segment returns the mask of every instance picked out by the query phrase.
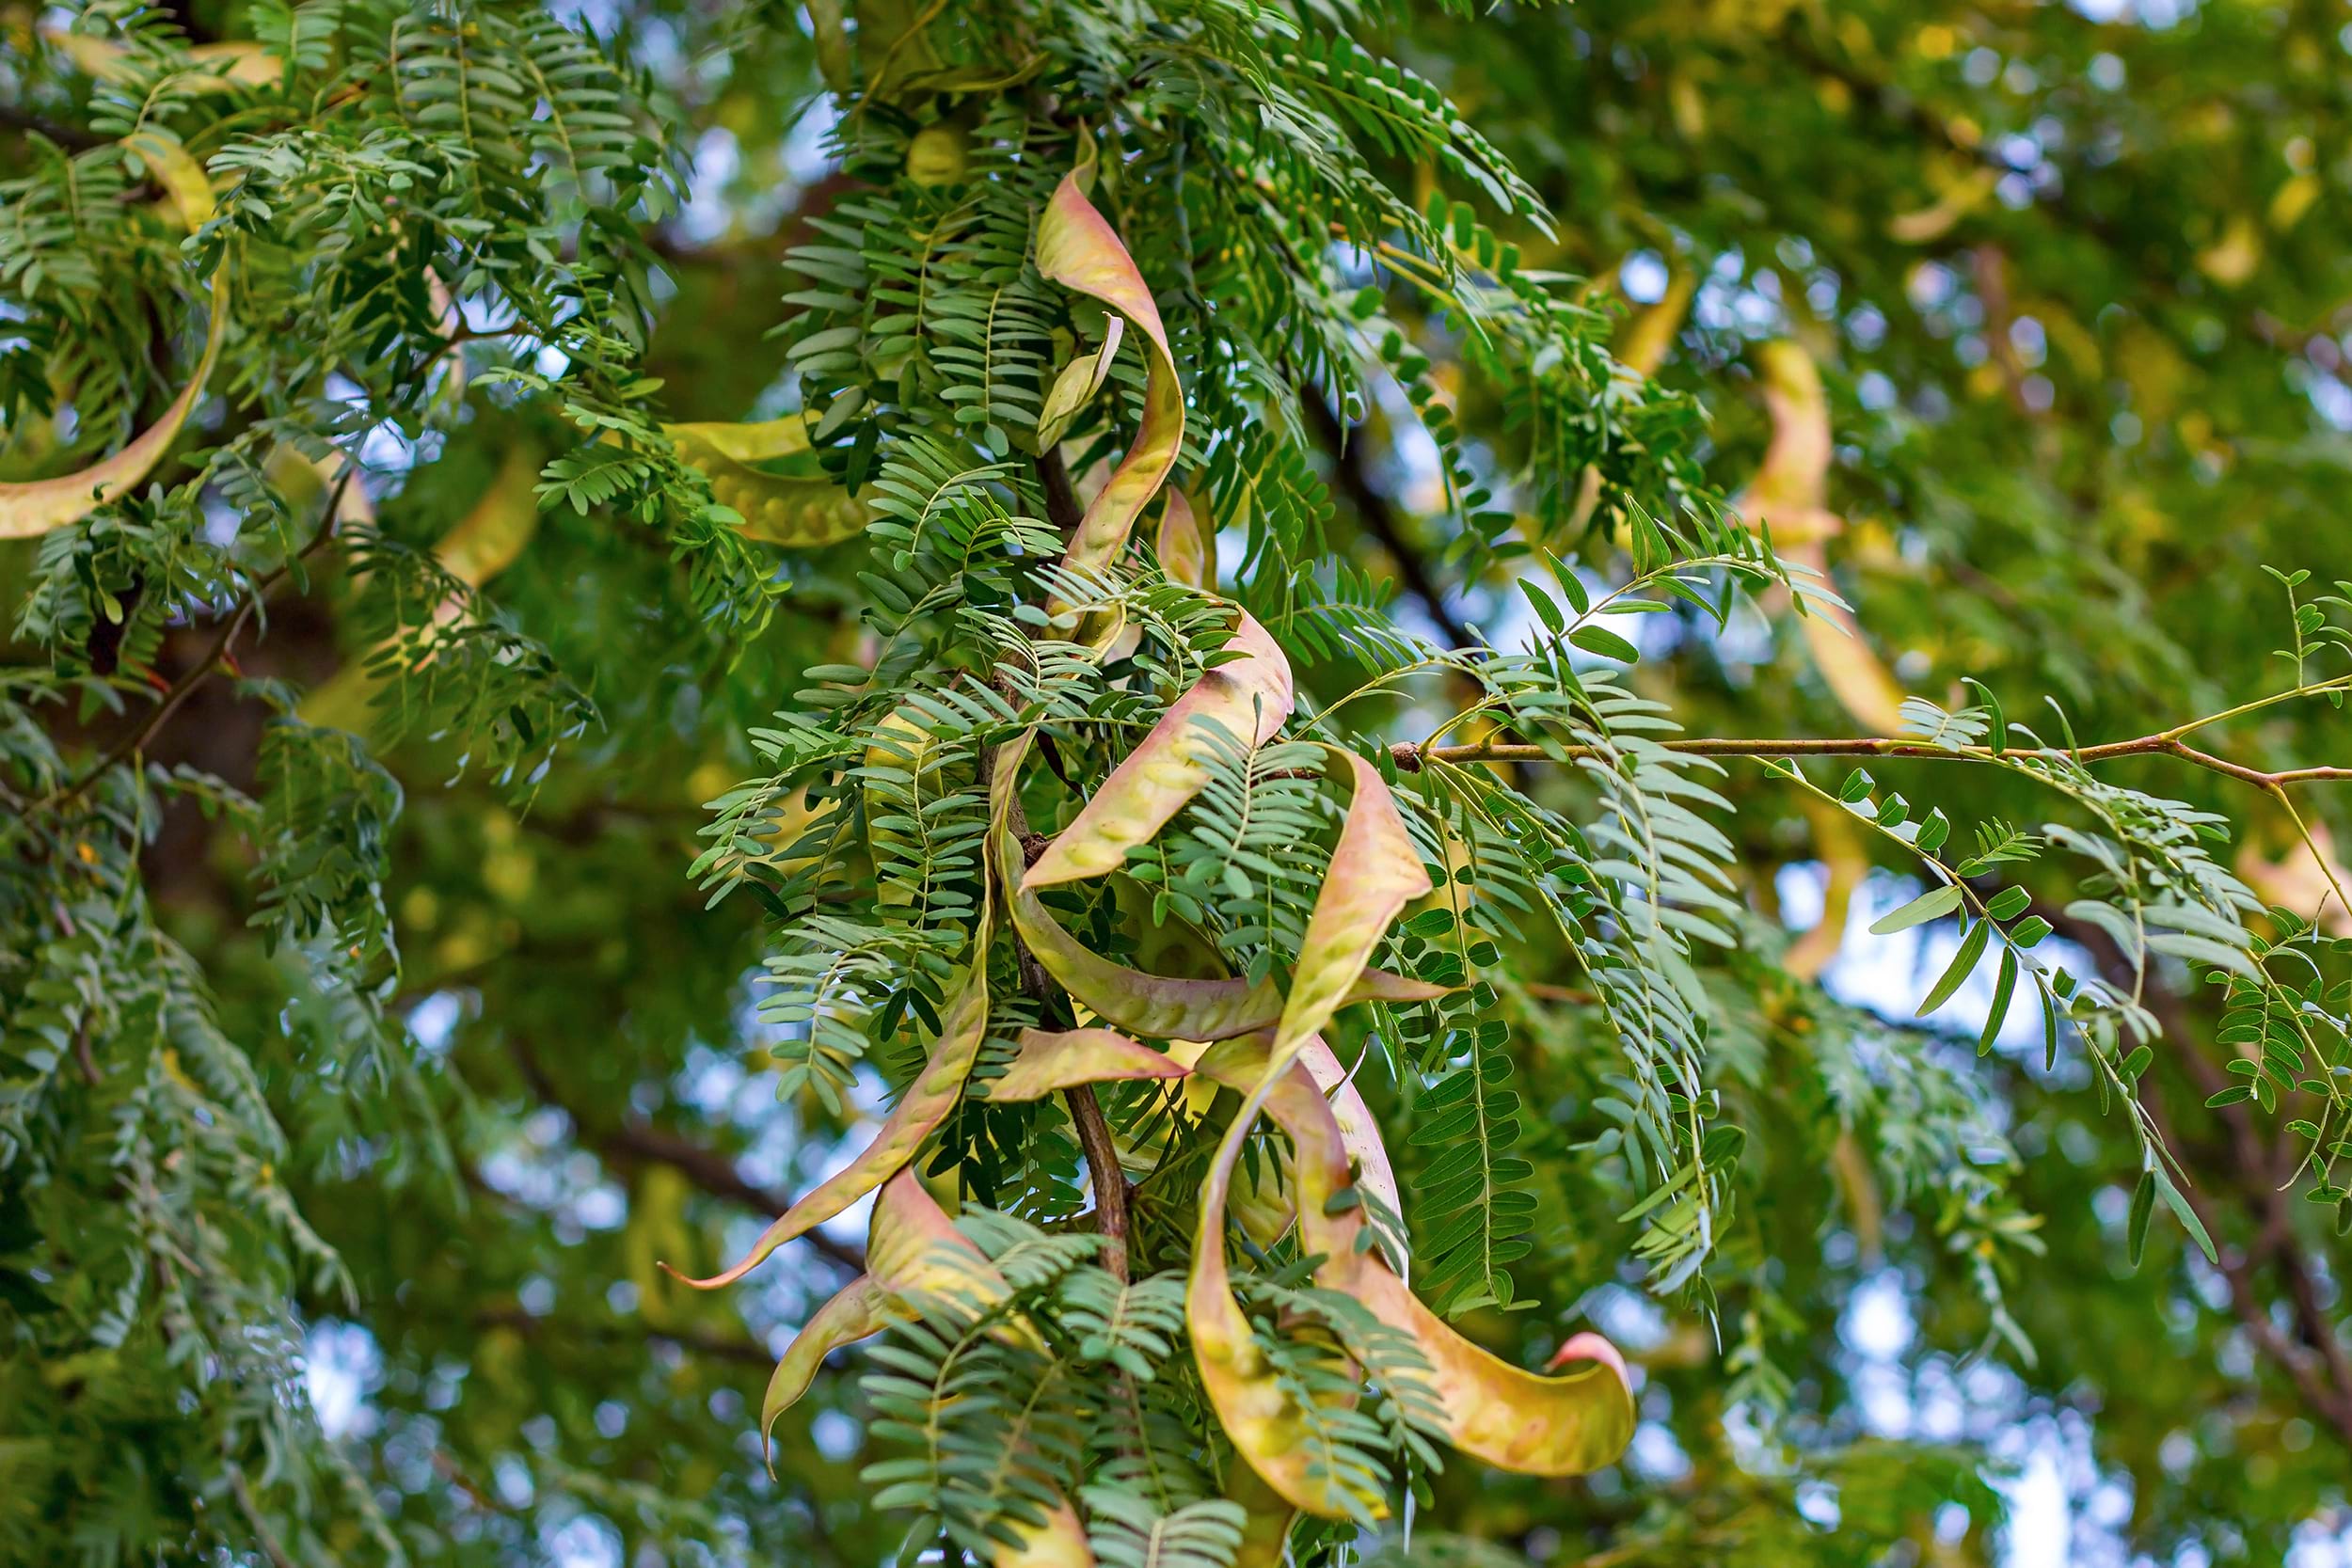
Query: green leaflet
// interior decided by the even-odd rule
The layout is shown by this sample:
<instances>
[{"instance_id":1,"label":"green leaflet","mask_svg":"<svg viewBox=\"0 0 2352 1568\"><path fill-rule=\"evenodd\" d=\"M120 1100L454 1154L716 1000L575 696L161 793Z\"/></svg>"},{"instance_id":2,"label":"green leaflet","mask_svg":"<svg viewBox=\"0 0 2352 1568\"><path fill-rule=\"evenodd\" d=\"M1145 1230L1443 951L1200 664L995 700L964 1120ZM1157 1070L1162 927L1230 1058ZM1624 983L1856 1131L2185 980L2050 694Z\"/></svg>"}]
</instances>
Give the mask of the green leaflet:
<instances>
[{"instance_id":1,"label":"green leaflet","mask_svg":"<svg viewBox=\"0 0 2352 1568\"><path fill-rule=\"evenodd\" d=\"M97 508L117 501L144 481L172 444L199 400L225 341L230 311L230 267L225 257L211 277L211 317L203 350L190 379L156 421L115 454L72 473L33 482L0 483L0 539L33 537L74 523ZM143 128L125 138L122 145L144 162L191 233L212 218L215 206L209 178L183 147L156 131Z\"/></svg>"},{"instance_id":2,"label":"green leaflet","mask_svg":"<svg viewBox=\"0 0 2352 1568\"><path fill-rule=\"evenodd\" d=\"M1195 726L1212 719L1232 735L1263 744L1273 737L1295 707L1295 690L1287 658L1263 627L1244 610L1227 650L1243 656L1209 671L1168 709L1021 880L1024 890L1101 876L1121 864L1129 849L1147 842L1204 786L1210 774L1203 759L1206 741Z\"/></svg>"},{"instance_id":3,"label":"green leaflet","mask_svg":"<svg viewBox=\"0 0 2352 1568\"><path fill-rule=\"evenodd\" d=\"M876 515L872 508L845 492L829 478L779 475L755 467L755 464L806 452L810 446L804 419L796 415L759 423L679 423L661 426L675 445L680 459L707 476L715 499L743 516L742 533L755 540L792 547L813 547L840 542L862 532Z\"/></svg>"},{"instance_id":4,"label":"green leaflet","mask_svg":"<svg viewBox=\"0 0 2352 1568\"><path fill-rule=\"evenodd\" d=\"M1963 906L1963 891L1958 883L1947 883L1936 887L1874 921L1868 928L1872 935L1890 935L1936 919L1959 910Z\"/></svg>"},{"instance_id":5,"label":"green leaflet","mask_svg":"<svg viewBox=\"0 0 2352 1568\"><path fill-rule=\"evenodd\" d=\"M1021 1051L1008 1070L986 1085L991 1102L1031 1101L1066 1087L1099 1082L1141 1079L1170 1079L1185 1076L1184 1064L1108 1028L1082 1028L1057 1033L1025 1029L1020 1037Z\"/></svg>"},{"instance_id":6,"label":"green leaflet","mask_svg":"<svg viewBox=\"0 0 2352 1568\"><path fill-rule=\"evenodd\" d=\"M1136 518L1174 468L1185 424L1182 388L1156 303L1120 239L1086 197L1092 178L1091 144L1083 163L1060 182L1038 224L1035 261L1041 276L1095 299L1129 319L1150 342L1144 418L1133 447L1087 508L1062 562L1069 569L1099 569L1119 558Z\"/></svg>"}]
</instances>

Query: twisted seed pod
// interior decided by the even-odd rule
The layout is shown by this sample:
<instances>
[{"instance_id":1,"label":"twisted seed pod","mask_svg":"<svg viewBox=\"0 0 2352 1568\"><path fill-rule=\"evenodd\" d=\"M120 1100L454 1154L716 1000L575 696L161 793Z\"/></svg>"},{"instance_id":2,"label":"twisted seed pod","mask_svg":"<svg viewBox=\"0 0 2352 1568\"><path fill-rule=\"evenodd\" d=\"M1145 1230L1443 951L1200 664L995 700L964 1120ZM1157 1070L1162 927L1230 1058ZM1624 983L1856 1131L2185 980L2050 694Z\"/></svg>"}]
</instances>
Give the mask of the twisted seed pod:
<instances>
[{"instance_id":1,"label":"twisted seed pod","mask_svg":"<svg viewBox=\"0 0 2352 1568\"><path fill-rule=\"evenodd\" d=\"M1008 1070L987 1085L990 1102L1013 1102L1038 1100L1061 1089L1099 1082L1184 1077L1184 1064L1108 1028L1082 1028L1057 1033L1025 1029L1020 1037L1020 1052Z\"/></svg>"},{"instance_id":2,"label":"twisted seed pod","mask_svg":"<svg viewBox=\"0 0 2352 1568\"><path fill-rule=\"evenodd\" d=\"M1100 876L1121 865L1128 849L1147 842L1207 784L1209 743L1200 725L1212 720L1230 735L1262 745L1276 736L1295 706L1295 689L1287 658L1264 628L1244 611L1226 650L1241 657L1206 672L1163 715L1135 750L1120 764L1022 879L1025 890Z\"/></svg>"},{"instance_id":3,"label":"twisted seed pod","mask_svg":"<svg viewBox=\"0 0 2352 1568\"><path fill-rule=\"evenodd\" d=\"M1122 242L1087 198L1094 170L1091 143L1084 162L1059 182L1038 224L1035 261L1041 276L1086 294L1126 317L1149 342L1144 418L1130 451L1089 504L1067 547L1063 566L1073 569L1100 569L1118 559L1139 515L1174 469L1185 424L1182 388L1157 305Z\"/></svg>"},{"instance_id":4,"label":"twisted seed pod","mask_svg":"<svg viewBox=\"0 0 2352 1568\"><path fill-rule=\"evenodd\" d=\"M1603 1338L1587 1334L1571 1338L1552 1364L1583 1363L1562 1375L1545 1376L1505 1363L1462 1337L1421 1302L1375 1253L1359 1249L1361 1205L1327 1213L1327 1199L1351 1183L1347 1145L1337 1119L1303 1067L1293 1066L1268 1085L1263 1078L1266 1049L1255 1039L1225 1042L1204 1056L1197 1070L1234 1088L1252 1082L1263 1085L1263 1107L1294 1142L1302 1252L1322 1257L1317 1282L1354 1296L1385 1323L1411 1337L1429 1363L1428 1386L1441 1410L1439 1427L1453 1447L1496 1467L1542 1476L1582 1474L1614 1462L1630 1442L1637 1418L1622 1358ZM1214 1244L1222 1270L1221 1225L1212 1233L1206 1208L1222 1194L1204 1189L1202 1245ZM1265 1479L1301 1507L1313 1507L1270 1473ZM1238 1149L1243 1137L1229 1131L1228 1142ZM1255 1465L1257 1455L1236 1439ZM1255 1116L1247 1099L1243 1115Z\"/></svg>"},{"instance_id":5,"label":"twisted seed pod","mask_svg":"<svg viewBox=\"0 0 2352 1568\"><path fill-rule=\"evenodd\" d=\"M1826 573L1825 541L1843 530L1843 519L1827 508L1827 475L1835 450L1828 406L1817 367L1803 348L1788 341L1760 344L1757 353L1772 435L1762 462L1740 502L1758 525L1771 524L1775 541L1792 562ZM1840 703L1856 721L1873 733L1889 736L1900 730L1903 690L1867 642L1851 610L1840 604L1808 600L1801 626L1816 666Z\"/></svg>"},{"instance_id":6,"label":"twisted seed pod","mask_svg":"<svg viewBox=\"0 0 2352 1568\"><path fill-rule=\"evenodd\" d=\"M1020 886L1021 849L1007 831L997 833L998 862L1010 921L1025 945L1058 984L1104 1022L1132 1035L1159 1039L1215 1040L1273 1028L1282 1015L1284 1001L1271 978L1254 985L1239 979L1180 978L1143 973L1097 955L1069 934L1035 893ZM1446 988L1368 969L1350 986L1345 1001L1402 1003L1429 1000L1446 993ZM1007 768L1009 746L999 752L996 766L1000 772Z\"/></svg>"},{"instance_id":7,"label":"twisted seed pod","mask_svg":"<svg viewBox=\"0 0 2352 1568\"><path fill-rule=\"evenodd\" d=\"M204 347L190 379L156 421L116 453L74 472L34 482L0 483L0 539L34 537L74 523L97 508L121 499L143 482L173 443L199 400L225 341L231 306L229 266L225 257L211 278L211 315ZM215 215L214 193L202 168L183 147L151 129L140 129L125 138L122 145L148 165L182 222L193 232Z\"/></svg>"},{"instance_id":8,"label":"twisted seed pod","mask_svg":"<svg viewBox=\"0 0 2352 1568\"><path fill-rule=\"evenodd\" d=\"M815 547L842 541L863 532L876 515L871 507L844 491L829 478L776 475L752 465L808 451L810 444L803 417L797 415L757 423L677 423L661 426L675 445L680 459L702 472L710 480L713 497L744 518L740 531L754 540L793 547Z\"/></svg>"},{"instance_id":9,"label":"twisted seed pod","mask_svg":"<svg viewBox=\"0 0 2352 1568\"><path fill-rule=\"evenodd\" d=\"M994 898L985 890L965 976L945 1009L931 1055L884 1121L873 1141L842 1169L805 1195L770 1227L739 1261L709 1278L679 1278L698 1289L714 1289L734 1283L788 1242L835 1215L905 1168L924 1140L960 1102L973 1063L986 1038L990 1009L987 973ZM1009 777L997 781L992 789L992 816L1000 831L1012 798Z\"/></svg>"}]
</instances>

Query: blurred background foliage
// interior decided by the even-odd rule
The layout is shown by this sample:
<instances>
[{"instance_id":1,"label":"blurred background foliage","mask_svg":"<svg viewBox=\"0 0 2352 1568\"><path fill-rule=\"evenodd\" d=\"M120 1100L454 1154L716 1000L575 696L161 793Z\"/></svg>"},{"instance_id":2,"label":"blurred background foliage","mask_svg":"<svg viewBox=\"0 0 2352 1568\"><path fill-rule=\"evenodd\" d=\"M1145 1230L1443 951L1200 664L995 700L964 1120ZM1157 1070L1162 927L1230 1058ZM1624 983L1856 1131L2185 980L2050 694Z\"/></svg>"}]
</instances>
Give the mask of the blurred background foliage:
<instances>
[{"instance_id":1,"label":"blurred background foliage","mask_svg":"<svg viewBox=\"0 0 2352 1568\"><path fill-rule=\"evenodd\" d=\"M246 841L181 801L139 857L157 927L210 979L219 1034L245 1046L285 1143L263 1172L341 1264L294 1270L280 1386L186 1382L169 1335L122 1338L100 1402L76 1397L88 1367L0 1348L0 1556L29 1561L266 1560L467 1563L883 1562L902 1527L869 1508L855 1358L837 1358L779 1428L771 1480L753 1418L775 1351L852 1267L859 1226L830 1227L745 1290L705 1298L659 1275L656 1259L707 1272L855 1147L882 1085L838 1117L806 1093L782 1100L755 1001L765 931L751 900L707 907L686 875L708 801L758 767L748 742L812 665L855 657L861 545L778 558L779 611L752 628L719 618L660 536L559 505L486 591L597 714L525 797L453 762L469 736L382 744L396 986L380 1002L389 1065L353 1084L340 994L252 928ZM1815 6L1766 0L1582 0L1564 8L1300 9L1417 68L1508 154L1558 216L1555 233L1513 232L1526 267L1571 274L1628 359L1694 398L1692 450L1725 495L1757 484L1771 436L1765 344L1793 341L1820 371L1835 437L1818 545L1875 654L1905 689L1958 707L1969 675L2040 725L2055 695L2082 740L2133 736L2291 683L2287 592L2264 565L2352 578L2341 507L2352 439L2352 16L2334 4L2177 0ZM1951 939L1864 928L1916 891L1910 866L1753 768L1729 773L1751 941L1710 974L1726 1120L1746 1133L1736 1215L1701 1299L1648 1297L1593 1145L1610 1056L1562 974L1528 960L1510 1066L1532 1194L1511 1305L1467 1324L1506 1353L1539 1351L1591 1322L1635 1362L1645 1424L1626 1462L1585 1481L1539 1482L1452 1465L1387 1560L1567 1564L2352 1562L2352 1246L2296 1186L2299 1142L2245 1105L2202 1108L2226 1080L2210 989L2158 975L2147 1000L2176 1032L2144 1078L2222 1262L2160 1219L2135 1266L2129 1234L2138 1138L2021 1010L1979 1060L1984 976L1931 1028L1910 1019ZM680 200L641 212L647 328L642 360L670 419L741 420L787 407L783 257L848 188L820 151L830 117L805 16L785 5L605 0L558 8L608 40L673 137ZM1318 425L1332 546L1417 629L1509 641L1529 616L1508 563L1464 545L1426 437L1400 397ZM1700 736L1860 733L1791 617L1740 613L1724 633L1650 626L1637 679ZM199 686L149 754L250 786L262 768L261 681L323 686L373 645L342 566L281 590L230 681ZM570 436L478 375L367 436L384 535L428 544L477 502L512 451L566 448ZM2273 901L2314 910L2319 885L2282 813L2233 780L2153 757L2118 775L2240 823L2239 870ZM0 173L24 173L44 135L90 123L87 99L24 5L2 8ZM1387 291L1472 447L1511 448L1498 397L1407 290ZM0 1173L0 1321L23 1346L56 1201ZM1960 822L2034 819L2044 808L2005 775L1886 760L1875 776ZM2339 715L2314 702L2228 728L2228 755L2269 770L2341 758ZM188 0L166 18L197 40L249 37L269 8ZM210 626L168 625L142 657L167 682L200 661ZM35 590L37 546L0 544L0 582L13 607ZM234 1442L240 1480L207 1491L208 1444ZM1327 698L1355 684L1344 656L1301 671ZM2352 826L2325 784L2298 798L2313 823ZM314 1412L326 1444L252 1433ZM2026 872L2037 908L2066 905L2063 878ZM1408 1192L1434 1152L1392 1136ZM267 1548L222 1516L235 1509L274 1520ZM106 716L46 714L67 743Z\"/></svg>"}]
</instances>

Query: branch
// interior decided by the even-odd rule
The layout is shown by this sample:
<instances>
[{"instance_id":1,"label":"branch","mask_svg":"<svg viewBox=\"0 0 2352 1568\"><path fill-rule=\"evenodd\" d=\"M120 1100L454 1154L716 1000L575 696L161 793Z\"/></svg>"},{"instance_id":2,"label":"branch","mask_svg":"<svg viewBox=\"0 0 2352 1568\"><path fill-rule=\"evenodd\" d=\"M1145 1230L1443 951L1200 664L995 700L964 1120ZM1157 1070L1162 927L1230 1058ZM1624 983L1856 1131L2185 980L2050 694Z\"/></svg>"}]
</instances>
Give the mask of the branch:
<instances>
[{"instance_id":1,"label":"branch","mask_svg":"<svg viewBox=\"0 0 2352 1568\"><path fill-rule=\"evenodd\" d=\"M243 1468L232 1464L228 1471L231 1491L241 1512L255 1533L259 1544L272 1568L293 1568L293 1563L262 1513Z\"/></svg>"},{"instance_id":2,"label":"branch","mask_svg":"<svg viewBox=\"0 0 2352 1568\"><path fill-rule=\"evenodd\" d=\"M2302 1336L2322 1365L2317 1369L2278 1332L2253 1288L2253 1258L2228 1243L2217 1217L2196 1190L2184 1183L2181 1194L2216 1243L2218 1262L2237 1314L2258 1344L2287 1374L2307 1404L2340 1433L2352 1449L2352 1365L2316 1292L2310 1268L2293 1241L2293 1212L2287 1189L2277 1180L2272 1157L2245 1105L2230 1105L2217 1112L2231 1137L2231 1159L2226 1168L2242 1194L2263 1211L2264 1236L2259 1254L2276 1263ZM2140 979L2142 1001L2156 1018L2164 1037L2179 1047L2172 1054L2200 1096L2209 1097L2232 1082L2196 1044L2187 1006L2170 988L2149 981L2104 928L2055 910L2044 912L2058 933L2087 949L2110 979ZM2168 1147L2178 1148L2182 1143L2166 1116L2153 1078L2141 1099L2152 1126Z\"/></svg>"},{"instance_id":3,"label":"branch","mask_svg":"<svg viewBox=\"0 0 2352 1568\"><path fill-rule=\"evenodd\" d=\"M1308 422L1331 459L1339 485L1358 512L1361 523L1395 562L1402 585L1424 605L1430 616L1455 648L1470 647L1478 641L1449 608L1443 590L1432 577L1419 551L1406 540L1397 515L1388 498L1373 485L1362 463L1361 445L1349 439L1350 435L1317 388L1310 388L1301 399Z\"/></svg>"},{"instance_id":4,"label":"branch","mask_svg":"<svg viewBox=\"0 0 2352 1568\"><path fill-rule=\"evenodd\" d=\"M1090 1085L1073 1085L1063 1091L1092 1180L1096 1196L1097 1229L1105 1241L1104 1265L1123 1284L1130 1276L1126 1244L1130 1227L1128 1185L1108 1123Z\"/></svg>"},{"instance_id":5,"label":"branch","mask_svg":"<svg viewBox=\"0 0 2352 1568\"><path fill-rule=\"evenodd\" d=\"M2285 1372L2307 1405L2335 1428L2348 1449L2352 1449L2352 1389L2322 1379L2320 1368L2313 1366L2311 1354L2283 1338L2253 1288L2252 1264L2243 1248L2217 1243L2217 1259L2239 1318L2257 1345ZM2152 1083L2142 1099L2153 1125L2169 1145L2176 1140ZM2210 1235L2216 1231L2218 1219L2195 1189L2185 1184L2179 1190ZM2326 1337L2316 1351L2331 1373L2341 1369L2342 1351L2333 1344L2332 1326L2322 1318L2319 1326Z\"/></svg>"},{"instance_id":6,"label":"branch","mask_svg":"<svg viewBox=\"0 0 2352 1568\"><path fill-rule=\"evenodd\" d=\"M1132 1194L1108 1124L1090 1085L1077 1085L1062 1091L1088 1167L1095 1200L1096 1227L1106 1243L1104 1264L1122 1283L1129 1278L1127 1248ZM1016 933L1014 939L1017 970L1023 991L1042 1007L1052 1006L1056 988L1050 977ZM1007 827L1025 847L1031 841L1025 817L1017 797L1009 802ZM993 753L982 752L980 785L987 788Z\"/></svg>"},{"instance_id":7,"label":"branch","mask_svg":"<svg viewBox=\"0 0 2352 1568\"><path fill-rule=\"evenodd\" d=\"M771 1366L777 1357L763 1344L750 1338L702 1331L661 1329L647 1325L635 1329L625 1323L559 1323L529 1312L517 1306L485 1308L473 1315L472 1323L476 1328L504 1327L514 1329L527 1338L535 1338L542 1330L558 1327L557 1341L593 1339L605 1343L626 1343L643 1339L747 1365Z\"/></svg>"},{"instance_id":8,"label":"branch","mask_svg":"<svg viewBox=\"0 0 2352 1568\"><path fill-rule=\"evenodd\" d=\"M229 654L232 641L257 613L269 592L332 536L342 499L358 467L348 461L326 500L323 524L299 552L256 580L251 590L199 658L177 679L154 710L79 777L34 804L26 818L66 805L87 792L104 774L142 750Z\"/></svg>"},{"instance_id":9,"label":"branch","mask_svg":"<svg viewBox=\"0 0 2352 1568\"><path fill-rule=\"evenodd\" d=\"M1064 461L1057 449L1040 455L1033 460L1034 470L1043 490L1046 503L1047 520L1066 543L1075 538L1084 517L1084 508L1077 496Z\"/></svg>"},{"instance_id":10,"label":"branch","mask_svg":"<svg viewBox=\"0 0 2352 1568\"><path fill-rule=\"evenodd\" d=\"M52 120L16 105L0 103L0 127L39 135L60 147L74 150L84 150L104 145L109 139L76 126Z\"/></svg>"},{"instance_id":11,"label":"branch","mask_svg":"<svg viewBox=\"0 0 2352 1568\"><path fill-rule=\"evenodd\" d=\"M745 1178L731 1158L631 1116L611 1128L598 1128L566 1100L525 1041L511 1032L505 1037L509 1051L525 1084L540 1101L566 1114L580 1139L609 1164L625 1167L650 1163L674 1168L707 1194L772 1216L787 1212L793 1204L788 1196L756 1185ZM813 1227L803 1237L825 1259L853 1275L866 1272L863 1251Z\"/></svg>"},{"instance_id":12,"label":"branch","mask_svg":"<svg viewBox=\"0 0 2352 1568\"><path fill-rule=\"evenodd\" d=\"M1938 747L1920 740L1895 737L1804 738L1686 737L1661 742L1665 750L1694 755L1782 759L1810 756L1870 756L1954 761L2044 760L2088 764L2136 755L2169 755L2270 791L2293 783L2352 780L2352 767L2327 766L2264 771L2217 756L2187 745L2175 730L2068 751L2046 748ZM1427 763L1534 762L1580 759L1597 754L1596 747L1502 742L1427 747L1412 742L1396 742L1389 749L1400 771L1418 771Z\"/></svg>"}]
</instances>

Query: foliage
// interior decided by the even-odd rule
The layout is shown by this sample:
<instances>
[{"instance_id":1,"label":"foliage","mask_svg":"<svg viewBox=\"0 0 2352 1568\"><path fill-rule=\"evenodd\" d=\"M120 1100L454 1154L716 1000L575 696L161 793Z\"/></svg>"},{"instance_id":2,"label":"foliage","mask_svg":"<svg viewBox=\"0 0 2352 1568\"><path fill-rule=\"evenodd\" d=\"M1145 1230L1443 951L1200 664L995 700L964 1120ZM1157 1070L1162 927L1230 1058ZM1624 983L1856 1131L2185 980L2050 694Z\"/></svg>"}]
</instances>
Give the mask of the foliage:
<instances>
[{"instance_id":1,"label":"foliage","mask_svg":"<svg viewBox=\"0 0 2352 1568\"><path fill-rule=\"evenodd\" d=\"M1469 9L1211 0L692 6L103 1L0 15L0 539L13 612L0 745L0 1560L1151 1564L1991 1560L2014 1468L2062 1443L2136 1550L2262 1560L2344 1525L2352 1377L2344 1321L2352 1123L2352 906L2330 842L2335 725L2352 673L2352 566L2312 521L2344 451L2341 41L2301 14L1639 6Z\"/></svg>"}]
</instances>

